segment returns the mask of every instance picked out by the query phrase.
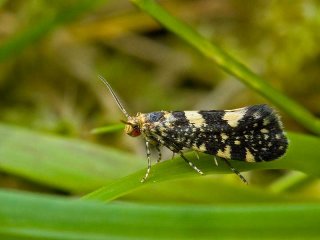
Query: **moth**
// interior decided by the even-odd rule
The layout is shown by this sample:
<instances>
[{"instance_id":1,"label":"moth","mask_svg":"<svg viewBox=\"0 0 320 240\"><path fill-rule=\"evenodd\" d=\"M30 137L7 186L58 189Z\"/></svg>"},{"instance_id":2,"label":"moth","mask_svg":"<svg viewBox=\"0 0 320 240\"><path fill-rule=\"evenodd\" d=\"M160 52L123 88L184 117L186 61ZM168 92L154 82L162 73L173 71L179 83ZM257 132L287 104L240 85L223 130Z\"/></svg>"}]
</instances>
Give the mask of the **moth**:
<instances>
[{"instance_id":1,"label":"moth","mask_svg":"<svg viewBox=\"0 0 320 240\"><path fill-rule=\"evenodd\" d=\"M191 150L212 155L217 165L216 157L223 159L233 172L237 174L243 182L247 183L246 179L233 167L228 160L236 160L248 162L257 162L274 160L285 154L288 145L288 141L283 131L282 124L276 112L266 104L248 106L241 108L230 110L212 110L190 111L159 111L148 113L137 113L135 117L129 115L108 82L102 76L98 76L105 85L106 85L120 109L127 118L124 122L126 134L132 137L143 136L145 140L148 166L146 173L140 182L144 182L148 177L151 168L150 149L150 145L154 145L159 154L158 163L161 159L160 147L164 146L171 150L174 154L179 154L183 160L201 175L205 174L184 156L184 150Z\"/></svg>"}]
</instances>

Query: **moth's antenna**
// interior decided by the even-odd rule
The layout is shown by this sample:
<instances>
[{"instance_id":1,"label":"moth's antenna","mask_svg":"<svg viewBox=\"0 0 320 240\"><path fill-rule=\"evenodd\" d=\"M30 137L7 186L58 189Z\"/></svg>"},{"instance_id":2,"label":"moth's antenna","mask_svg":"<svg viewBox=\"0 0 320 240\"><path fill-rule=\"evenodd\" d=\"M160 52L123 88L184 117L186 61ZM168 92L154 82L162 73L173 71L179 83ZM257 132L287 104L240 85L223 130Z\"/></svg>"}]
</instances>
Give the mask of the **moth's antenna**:
<instances>
[{"instance_id":1,"label":"moth's antenna","mask_svg":"<svg viewBox=\"0 0 320 240\"><path fill-rule=\"evenodd\" d=\"M105 78L104 78L100 75L98 75L99 79L106 85L113 97L118 105L120 109L128 119L130 117L129 115L124 108L119 99L113 90L110 85L106 80Z\"/></svg>"}]
</instances>

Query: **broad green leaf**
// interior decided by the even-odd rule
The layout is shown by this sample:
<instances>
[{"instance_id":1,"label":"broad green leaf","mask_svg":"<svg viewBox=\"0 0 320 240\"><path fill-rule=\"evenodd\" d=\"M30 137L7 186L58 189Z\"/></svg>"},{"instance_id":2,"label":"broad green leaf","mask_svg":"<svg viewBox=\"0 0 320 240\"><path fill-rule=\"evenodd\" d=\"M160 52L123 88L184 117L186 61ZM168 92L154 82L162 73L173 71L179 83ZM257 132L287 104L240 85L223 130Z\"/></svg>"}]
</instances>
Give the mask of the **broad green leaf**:
<instances>
[{"instance_id":1,"label":"broad green leaf","mask_svg":"<svg viewBox=\"0 0 320 240\"><path fill-rule=\"evenodd\" d=\"M311 113L298 103L291 99L274 88L266 81L253 72L247 67L216 45L203 37L193 29L169 13L153 0L132 0L132 2L142 10L150 15L168 29L183 39L194 47L206 57L214 61L219 66L227 72L233 75L255 91L263 96L280 108L305 127L316 134L320 135L320 120L314 117Z\"/></svg>"},{"instance_id":2,"label":"broad green leaf","mask_svg":"<svg viewBox=\"0 0 320 240\"><path fill-rule=\"evenodd\" d=\"M36 182L69 191L81 192L90 191L120 177L128 174L145 166L144 160L111 148L100 146L79 140L68 139L55 136L42 134L21 128L4 125L0 125L0 169L9 173L21 176Z\"/></svg>"},{"instance_id":3,"label":"broad green leaf","mask_svg":"<svg viewBox=\"0 0 320 240\"><path fill-rule=\"evenodd\" d=\"M288 134L288 136L290 141L288 150L285 156L275 161L258 163L249 163L238 161L231 161L232 165L236 168L241 171L264 169L288 169L301 171L315 177L320 177L320 164L319 166L320 153L317 149L320 145L320 139L315 137L292 133ZM84 197L88 199L95 199L104 201L108 201L124 195L147 184L152 184L169 180L190 177L201 177L178 156L176 159L167 161L157 164L152 168L151 173L147 181L143 183L139 182L145 173L145 169L120 179ZM185 155L190 160L206 174L219 173L231 173L231 172L224 162L219 161L219 166L215 166L213 160L213 156L205 154L200 154L200 160L198 160L193 153Z\"/></svg>"},{"instance_id":4,"label":"broad green leaf","mask_svg":"<svg viewBox=\"0 0 320 240\"><path fill-rule=\"evenodd\" d=\"M122 203L105 204L98 202L74 200L29 194L15 193L0 191L0 238L20 240L28 239L83 240L122 239L262 239L315 239L319 238L320 204L251 204L204 206L195 205L175 206L126 204Z\"/></svg>"}]
</instances>

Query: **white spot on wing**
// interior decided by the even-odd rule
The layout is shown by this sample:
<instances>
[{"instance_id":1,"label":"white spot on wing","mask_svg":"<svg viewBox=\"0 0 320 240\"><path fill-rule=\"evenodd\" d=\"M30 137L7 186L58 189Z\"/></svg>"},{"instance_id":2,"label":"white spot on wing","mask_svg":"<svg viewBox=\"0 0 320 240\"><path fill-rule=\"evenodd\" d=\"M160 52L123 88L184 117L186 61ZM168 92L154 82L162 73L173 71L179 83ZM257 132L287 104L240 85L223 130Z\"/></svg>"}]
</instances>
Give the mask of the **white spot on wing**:
<instances>
[{"instance_id":1,"label":"white spot on wing","mask_svg":"<svg viewBox=\"0 0 320 240\"><path fill-rule=\"evenodd\" d=\"M200 150L198 151L205 152L207 150L205 144L201 144L203 145L200 145L198 149Z\"/></svg>"},{"instance_id":2,"label":"white spot on wing","mask_svg":"<svg viewBox=\"0 0 320 240\"><path fill-rule=\"evenodd\" d=\"M224 133L221 133L220 135L223 140L224 140L228 139L228 135Z\"/></svg>"},{"instance_id":3,"label":"white spot on wing","mask_svg":"<svg viewBox=\"0 0 320 240\"><path fill-rule=\"evenodd\" d=\"M257 119L261 118L261 114L259 112L255 112L254 114L253 112L253 116L256 120Z\"/></svg>"},{"instance_id":4,"label":"white spot on wing","mask_svg":"<svg viewBox=\"0 0 320 240\"><path fill-rule=\"evenodd\" d=\"M266 119L263 119L263 125L265 126L269 124L270 124L270 120L268 118L264 118Z\"/></svg>"}]
</instances>

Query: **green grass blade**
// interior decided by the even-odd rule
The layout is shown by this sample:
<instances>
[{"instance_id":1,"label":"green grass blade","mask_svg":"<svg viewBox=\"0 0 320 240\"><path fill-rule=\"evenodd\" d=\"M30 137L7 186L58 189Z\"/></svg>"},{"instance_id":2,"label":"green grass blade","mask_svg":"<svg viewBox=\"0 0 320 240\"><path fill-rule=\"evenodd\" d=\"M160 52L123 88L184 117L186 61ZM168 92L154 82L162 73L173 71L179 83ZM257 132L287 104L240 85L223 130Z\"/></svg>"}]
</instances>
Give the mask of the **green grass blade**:
<instances>
[{"instance_id":1,"label":"green grass blade","mask_svg":"<svg viewBox=\"0 0 320 240\"><path fill-rule=\"evenodd\" d=\"M184 23L174 17L154 1L152 0L131 0L134 4L157 20L164 26L171 31L176 34L194 47L205 56L212 60L224 70L238 78L245 84L283 110L307 129L320 136L320 120L316 118L308 111L298 103L283 94L274 88L266 81L254 73L248 68L232 57L226 52L216 45L203 37Z\"/></svg>"},{"instance_id":2,"label":"green grass blade","mask_svg":"<svg viewBox=\"0 0 320 240\"><path fill-rule=\"evenodd\" d=\"M110 181L126 175L145 166L144 159L140 159L131 155L109 148L104 147L78 140L67 139L54 136L41 134L21 128L4 125L0 125L0 169L9 173L23 177L39 183L65 190L78 192L91 191L106 184Z\"/></svg>"},{"instance_id":3,"label":"green grass blade","mask_svg":"<svg viewBox=\"0 0 320 240\"><path fill-rule=\"evenodd\" d=\"M296 186L300 185L305 182L309 182L313 179L307 175L301 172L299 172L293 171L269 185L268 188L268 190L274 193L277 193L284 192Z\"/></svg>"},{"instance_id":4,"label":"green grass blade","mask_svg":"<svg viewBox=\"0 0 320 240\"><path fill-rule=\"evenodd\" d=\"M70 22L74 20L82 14L91 10L99 5L108 2L105 0L83 0L78 2L74 5L65 10L60 12L53 16L49 16L41 21L37 24L28 28L24 31L15 35L2 44L0 48L0 62L5 60L9 57L20 52L25 48L31 44L37 41L53 30L57 27Z\"/></svg>"},{"instance_id":5,"label":"green grass blade","mask_svg":"<svg viewBox=\"0 0 320 240\"><path fill-rule=\"evenodd\" d=\"M96 128L91 131L92 134L103 134L107 133L116 132L124 129L124 124L112 124L114 125L109 125L102 127Z\"/></svg>"},{"instance_id":6,"label":"green grass blade","mask_svg":"<svg viewBox=\"0 0 320 240\"><path fill-rule=\"evenodd\" d=\"M11 127L4 125L0 125L0 170L24 177L36 182L69 191L78 192L90 191L107 184L112 184L91 194L88 198L98 199L109 201L151 183L190 177L199 177L194 171L180 159L170 160L153 166L149 180L143 184L139 181L145 173L146 160L109 148L105 148L77 140L66 139L37 133L17 127ZM234 161L233 165L240 170L271 169L290 169L302 171L312 176L319 177L320 167L318 163L319 154L316 150L320 143L318 138L297 134L289 133L290 144L289 151L285 157L279 160L267 163L248 164L243 162ZM194 154L190 153L187 157L207 174L226 173L232 173L222 161L218 167L215 166L211 155L202 154L199 162ZM131 175L125 176L139 169L143 169Z\"/></svg>"},{"instance_id":7,"label":"green grass blade","mask_svg":"<svg viewBox=\"0 0 320 240\"><path fill-rule=\"evenodd\" d=\"M91 240L114 239L239 239L258 239L262 237L266 239L316 239L319 235L320 204L257 204L249 205L243 204L235 205L201 206L197 205L177 206L121 204L105 204L94 202L56 198L31 194L13 193L0 191L0 239L43 239L70 240L79 239Z\"/></svg>"},{"instance_id":8,"label":"green grass blade","mask_svg":"<svg viewBox=\"0 0 320 240\"><path fill-rule=\"evenodd\" d=\"M205 177L180 179L176 180L163 182L157 184L147 185L118 199L132 202L160 204L210 204L214 205L221 204L245 204L268 203L308 203L320 203L320 197L308 196L300 194L275 192L264 189L258 188L254 184L246 185L242 184L236 177L235 175L227 177L214 176L209 176ZM236 185L235 181L239 181Z\"/></svg>"},{"instance_id":9,"label":"green grass blade","mask_svg":"<svg viewBox=\"0 0 320 240\"><path fill-rule=\"evenodd\" d=\"M237 161L232 161L232 165L239 170L243 171L265 169L288 169L301 171L316 177L320 177L320 164L319 166L320 152L316 150L320 145L320 140L319 138L298 134L290 133L288 135L290 142L290 146L286 155L280 159L275 161L258 163L249 163ZM167 161L154 165L148 180L144 183L139 182L145 173L145 169L120 179L85 196L86 199L92 199L105 201L109 201L126 194L134 190L146 185L175 179L200 176L179 157L175 158L177 159ZM186 155L196 166L205 172L205 174L220 173L231 173L230 169L223 162L219 162L219 167L215 166L213 160L213 156L205 154L200 154L200 160L197 160L196 156L192 153Z\"/></svg>"}]
</instances>

